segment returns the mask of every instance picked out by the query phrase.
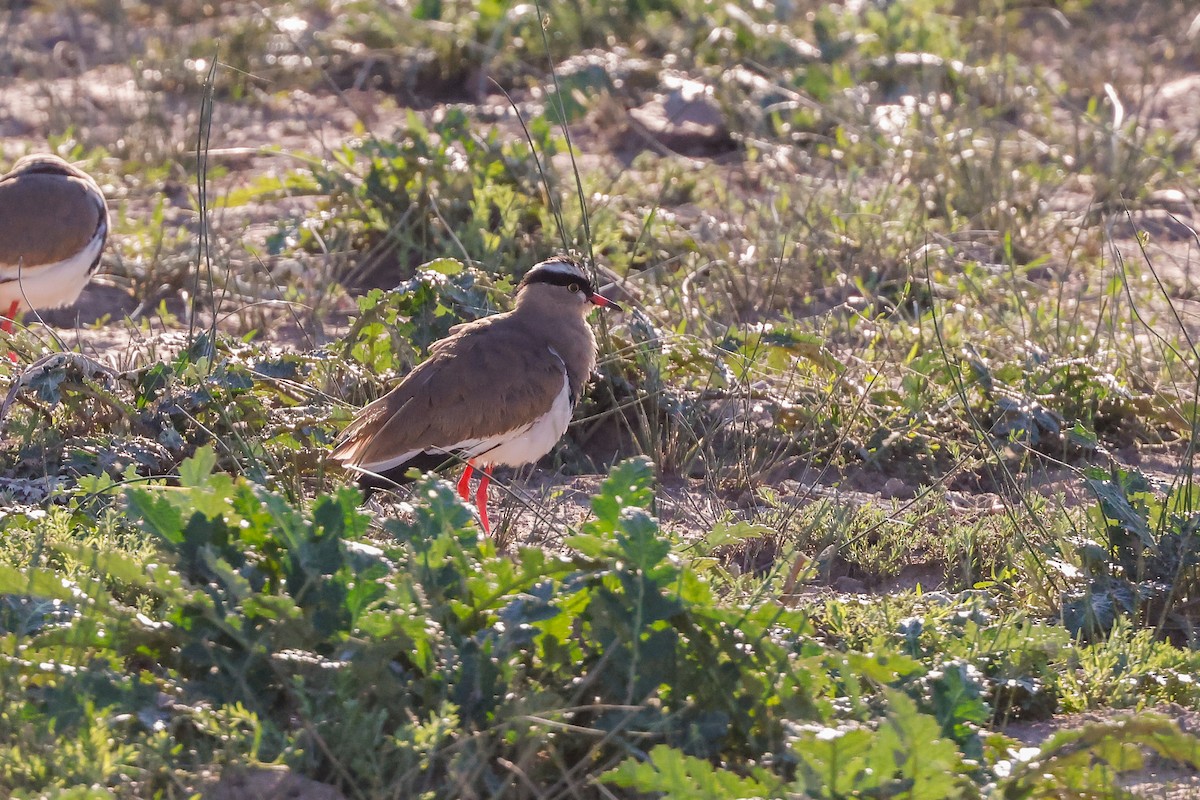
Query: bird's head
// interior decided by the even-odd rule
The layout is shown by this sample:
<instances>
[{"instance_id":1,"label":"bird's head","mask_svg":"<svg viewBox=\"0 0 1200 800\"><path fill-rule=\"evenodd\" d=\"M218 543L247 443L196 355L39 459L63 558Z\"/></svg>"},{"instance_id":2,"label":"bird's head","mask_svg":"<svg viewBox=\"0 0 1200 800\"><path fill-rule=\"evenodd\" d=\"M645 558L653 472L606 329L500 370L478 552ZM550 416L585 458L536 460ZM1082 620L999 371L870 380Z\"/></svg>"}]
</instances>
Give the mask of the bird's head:
<instances>
[{"instance_id":1,"label":"bird's head","mask_svg":"<svg viewBox=\"0 0 1200 800\"><path fill-rule=\"evenodd\" d=\"M540 302L586 311L590 304L618 311L624 310L616 303L597 293L594 285L579 261L569 256L557 256L534 265L524 276L517 289L517 303Z\"/></svg>"},{"instance_id":2,"label":"bird's head","mask_svg":"<svg viewBox=\"0 0 1200 800\"><path fill-rule=\"evenodd\" d=\"M45 153L36 153L23 156L14 163L10 171L9 175L57 175L80 179L94 185L95 181L87 174L72 164L53 154Z\"/></svg>"}]
</instances>

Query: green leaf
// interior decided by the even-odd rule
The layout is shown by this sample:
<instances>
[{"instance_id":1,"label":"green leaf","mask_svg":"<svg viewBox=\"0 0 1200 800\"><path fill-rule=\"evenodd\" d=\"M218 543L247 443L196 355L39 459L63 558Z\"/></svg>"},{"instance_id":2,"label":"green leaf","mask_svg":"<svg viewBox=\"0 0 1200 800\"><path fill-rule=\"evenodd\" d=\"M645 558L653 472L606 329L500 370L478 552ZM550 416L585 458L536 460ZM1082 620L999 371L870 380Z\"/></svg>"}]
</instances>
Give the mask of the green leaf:
<instances>
[{"instance_id":1,"label":"green leaf","mask_svg":"<svg viewBox=\"0 0 1200 800\"><path fill-rule=\"evenodd\" d=\"M1000 798L1110 796L1118 772L1140 768L1142 757L1134 748L1150 748L1161 757L1175 760L1194 769L1200 767L1200 739L1181 730L1175 722L1159 714L1144 713L1136 715L1123 716L1058 732L1043 744L1035 757L1014 764L1011 775L998 783L994 796Z\"/></svg>"},{"instance_id":2,"label":"green leaf","mask_svg":"<svg viewBox=\"0 0 1200 800\"><path fill-rule=\"evenodd\" d=\"M117 796L108 790L97 787L73 787L71 788L51 790L48 794L40 795L47 800L112 800Z\"/></svg>"},{"instance_id":3,"label":"green leaf","mask_svg":"<svg viewBox=\"0 0 1200 800\"><path fill-rule=\"evenodd\" d=\"M661 793L662 800L731 800L768 796L769 790L765 784L753 778L740 776L732 771L714 768L707 760L685 755L677 749L661 744L655 746L648 755L648 760L641 760L631 757L602 775L604 782L642 793Z\"/></svg>"},{"instance_id":4,"label":"green leaf","mask_svg":"<svg viewBox=\"0 0 1200 800\"><path fill-rule=\"evenodd\" d=\"M132 513L141 518L145 527L150 531L175 544L182 543L184 535L184 523L181 511L164 496L141 488L129 488L125 494Z\"/></svg>"},{"instance_id":5,"label":"green leaf","mask_svg":"<svg viewBox=\"0 0 1200 800\"><path fill-rule=\"evenodd\" d=\"M188 490L187 496L190 503L190 507L193 512L201 514L210 521L225 518L231 509L230 499L233 492L234 481L232 477L223 473L206 475L204 484Z\"/></svg>"},{"instance_id":6,"label":"green leaf","mask_svg":"<svg viewBox=\"0 0 1200 800\"><path fill-rule=\"evenodd\" d=\"M445 276L452 276L461 273L465 268L461 261L453 258L439 258L422 265L419 269L432 271Z\"/></svg>"},{"instance_id":7,"label":"green leaf","mask_svg":"<svg viewBox=\"0 0 1200 800\"><path fill-rule=\"evenodd\" d=\"M77 598L63 578L50 570L38 568L30 568L26 570L19 570L9 565L0 565L0 594L31 595L66 600L76 600Z\"/></svg>"},{"instance_id":8,"label":"green leaf","mask_svg":"<svg viewBox=\"0 0 1200 800\"><path fill-rule=\"evenodd\" d=\"M880 730L880 738L875 747L889 755L891 765L885 760L881 767L894 765L901 781L910 786L911 798L951 798L961 796L966 781L961 775L966 769L954 742L940 738L941 727L934 717L919 712L914 700L900 691L884 690L890 704L887 722Z\"/></svg>"},{"instance_id":9,"label":"green leaf","mask_svg":"<svg viewBox=\"0 0 1200 800\"><path fill-rule=\"evenodd\" d=\"M716 523L705 538L705 543L710 549L725 546L737 544L745 541L767 537L774 534L775 530L767 525L753 523L743 520L730 521L724 520Z\"/></svg>"},{"instance_id":10,"label":"green leaf","mask_svg":"<svg viewBox=\"0 0 1200 800\"><path fill-rule=\"evenodd\" d=\"M1113 477L1098 478L1094 477L1088 478L1086 482L1089 488L1095 493L1105 517L1119 525L1123 529L1138 536L1145 545L1153 547L1154 543L1148 523L1148 516L1144 503L1137 503L1141 507L1136 509L1130 498L1150 491L1150 486L1141 473L1121 473Z\"/></svg>"},{"instance_id":11,"label":"green leaf","mask_svg":"<svg viewBox=\"0 0 1200 800\"><path fill-rule=\"evenodd\" d=\"M791 749L801 766L801 773L807 786L824 788L819 797L850 795L857 790L869 788L879 785L880 776L869 773L863 778L875 733L853 724L844 724L838 727L820 726L805 727L791 742Z\"/></svg>"},{"instance_id":12,"label":"green leaf","mask_svg":"<svg viewBox=\"0 0 1200 800\"><path fill-rule=\"evenodd\" d=\"M211 446L206 445L197 449L193 456L184 460L180 465L179 470L180 482L182 486L190 488L198 488L205 487L216 466L217 459L215 451Z\"/></svg>"},{"instance_id":13,"label":"green leaf","mask_svg":"<svg viewBox=\"0 0 1200 800\"><path fill-rule=\"evenodd\" d=\"M621 550L635 569L650 572L663 561L670 551L670 543L659 535L660 531L656 520L648 513L640 508L629 508L622 510L619 520L620 528L625 532L619 538Z\"/></svg>"},{"instance_id":14,"label":"green leaf","mask_svg":"<svg viewBox=\"0 0 1200 800\"><path fill-rule=\"evenodd\" d=\"M584 525L581 533L567 539L566 544L588 557L599 558L610 551L612 536L622 528L621 517L624 511L631 508L648 509L654 498L653 484L654 480L653 462L643 456L625 461L615 466L592 499L592 507L595 518ZM633 521L633 525L640 531L641 521Z\"/></svg>"},{"instance_id":15,"label":"green leaf","mask_svg":"<svg viewBox=\"0 0 1200 800\"><path fill-rule=\"evenodd\" d=\"M54 547L58 552L87 565L96 572L109 578L119 580L132 586L143 587L149 585L146 571L143 565L128 554L112 550L99 550L87 544L72 544L62 543Z\"/></svg>"}]
</instances>

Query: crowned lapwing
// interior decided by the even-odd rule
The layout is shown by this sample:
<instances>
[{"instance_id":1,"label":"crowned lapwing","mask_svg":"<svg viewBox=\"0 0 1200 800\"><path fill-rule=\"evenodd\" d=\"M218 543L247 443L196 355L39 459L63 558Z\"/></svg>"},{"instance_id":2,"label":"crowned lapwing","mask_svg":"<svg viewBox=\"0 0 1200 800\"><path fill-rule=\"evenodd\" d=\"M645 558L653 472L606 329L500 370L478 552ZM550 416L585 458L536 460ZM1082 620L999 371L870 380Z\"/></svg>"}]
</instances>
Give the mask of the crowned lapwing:
<instances>
[{"instance_id":1,"label":"crowned lapwing","mask_svg":"<svg viewBox=\"0 0 1200 800\"><path fill-rule=\"evenodd\" d=\"M0 177L0 311L6 318L0 325L0 329L11 333L13 317L23 309L49 309L74 303L98 266L109 228L109 218L105 197L96 182L87 174L55 155L33 154L19 159L8 173Z\"/></svg>"},{"instance_id":2,"label":"crowned lapwing","mask_svg":"<svg viewBox=\"0 0 1200 800\"><path fill-rule=\"evenodd\" d=\"M340 435L331 457L358 474L363 488L389 488L405 481L409 469L433 470L456 458L467 463L457 488L462 499L469 500L471 474L477 467L483 472L474 498L484 532L490 533L487 509L487 490L494 465L518 466L539 460L565 432L580 393L595 366L598 345L585 317L592 305L620 310L620 306L597 293L579 261L561 255L533 266L519 282L514 310L453 327L450 335L431 346L430 355L386 395L366 406Z\"/></svg>"}]
</instances>

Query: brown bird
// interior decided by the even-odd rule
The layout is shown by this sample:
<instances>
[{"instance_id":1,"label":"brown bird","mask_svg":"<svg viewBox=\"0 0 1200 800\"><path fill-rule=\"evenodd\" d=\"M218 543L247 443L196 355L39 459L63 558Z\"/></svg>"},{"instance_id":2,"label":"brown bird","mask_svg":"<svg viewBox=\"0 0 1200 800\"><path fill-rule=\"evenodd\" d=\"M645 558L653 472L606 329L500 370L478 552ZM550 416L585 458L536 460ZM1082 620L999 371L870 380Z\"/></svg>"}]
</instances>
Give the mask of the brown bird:
<instances>
[{"instance_id":1,"label":"brown bird","mask_svg":"<svg viewBox=\"0 0 1200 800\"><path fill-rule=\"evenodd\" d=\"M621 310L617 304L598 294L578 260L560 255L532 267L519 283L514 310L457 326L430 348L430 355L386 395L363 408L336 441L331 458L360 474L359 483L365 488L387 488L405 482L408 469L433 470L456 458L467 462L457 488L461 497L468 501L472 471L483 468L475 499L484 532L491 533L487 512L487 490L494 465L518 466L541 459L565 432L577 400L596 363L596 340L584 317L592 305Z\"/></svg>"},{"instance_id":2,"label":"brown bird","mask_svg":"<svg viewBox=\"0 0 1200 800\"><path fill-rule=\"evenodd\" d=\"M11 333L13 317L23 309L60 307L74 302L97 268L109 228L109 218L105 197L96 182L87 174L55 155L33 154L19 159L8 173L0 177L0 310L6 318L0 329Z\"/></svg>"}]
</instances>

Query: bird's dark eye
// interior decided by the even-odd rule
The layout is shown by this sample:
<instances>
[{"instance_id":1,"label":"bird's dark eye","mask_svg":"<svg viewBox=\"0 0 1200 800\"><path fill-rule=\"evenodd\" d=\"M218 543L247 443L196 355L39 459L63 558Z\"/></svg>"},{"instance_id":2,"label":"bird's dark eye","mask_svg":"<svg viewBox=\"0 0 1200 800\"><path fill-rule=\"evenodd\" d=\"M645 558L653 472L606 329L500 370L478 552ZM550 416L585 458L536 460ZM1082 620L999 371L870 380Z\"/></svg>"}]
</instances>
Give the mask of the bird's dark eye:
<instances>
[{"instance_id":1,"label":"bird's dark eye","mask_svg":"<svg viewBox=\"0 0 1200 800\"><path fill-rule=\"evenodd\" d=\"M578 283L572 283L567 286L569 291L573 293L577 293L580 291L580 287Z\"/></svg>"}]
</instances>

